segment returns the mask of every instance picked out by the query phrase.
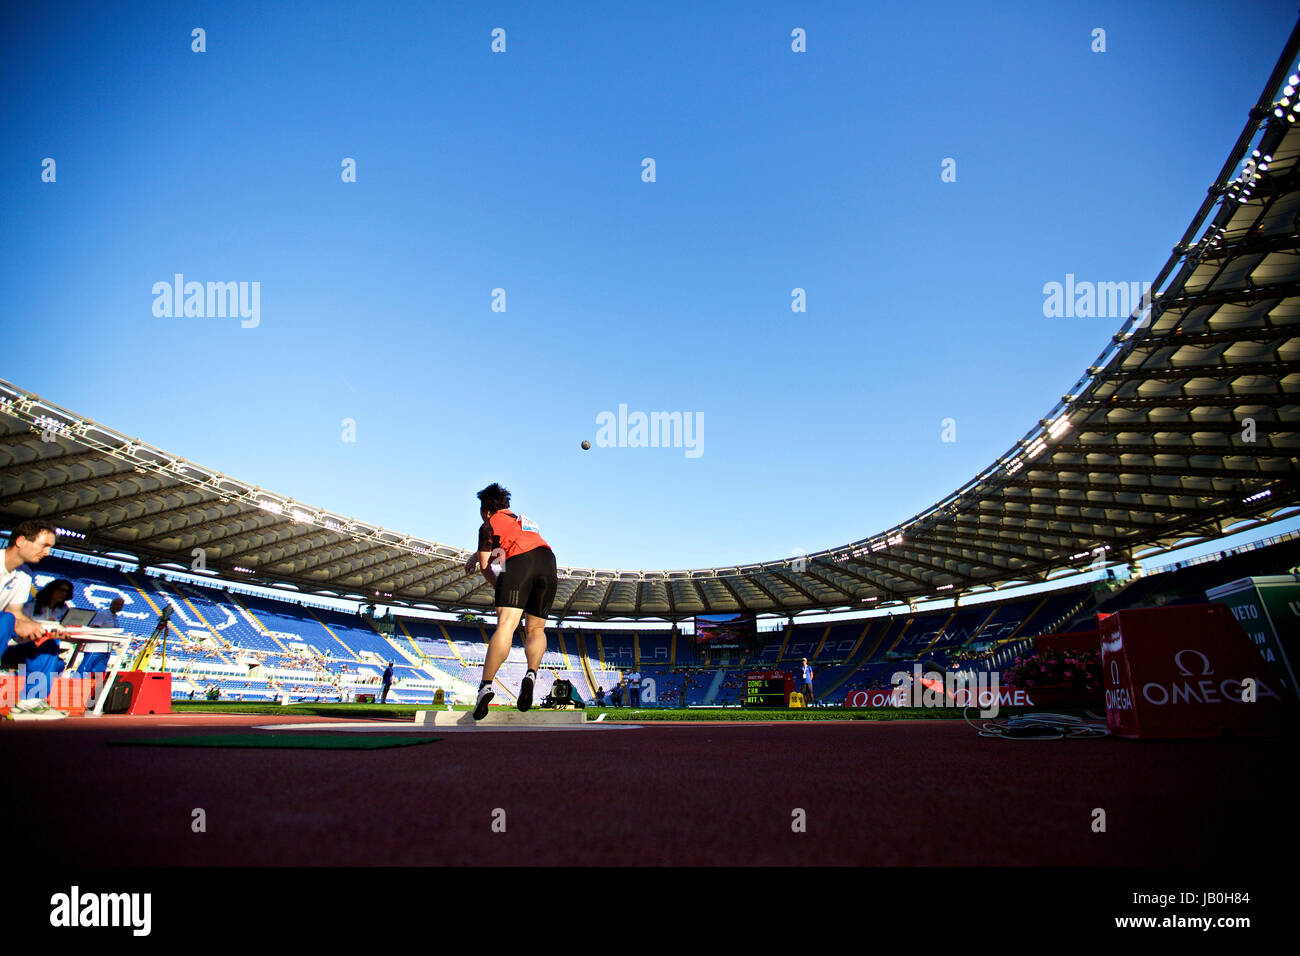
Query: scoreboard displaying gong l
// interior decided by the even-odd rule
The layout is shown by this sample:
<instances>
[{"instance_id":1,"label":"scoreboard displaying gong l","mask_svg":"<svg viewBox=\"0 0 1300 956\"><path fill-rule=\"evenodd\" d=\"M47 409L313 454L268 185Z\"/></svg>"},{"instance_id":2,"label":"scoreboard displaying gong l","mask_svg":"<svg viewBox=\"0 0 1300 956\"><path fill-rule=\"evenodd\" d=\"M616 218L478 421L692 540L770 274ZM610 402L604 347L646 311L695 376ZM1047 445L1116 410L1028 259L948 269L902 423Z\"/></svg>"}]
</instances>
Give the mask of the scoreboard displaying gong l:
<instances>
[{"instance_id":1,"label":"scoreboard displaying gong l","mask_svg":"<svg viewBox=\"0 0 1300 956\"><path fill-rule=\"evenodd\" d=\"M788 708L793 685L793 678L787 673L780 671L752 672L745 676L745 692L743 700L743 708Z\"/></svg>"}]
</instances>

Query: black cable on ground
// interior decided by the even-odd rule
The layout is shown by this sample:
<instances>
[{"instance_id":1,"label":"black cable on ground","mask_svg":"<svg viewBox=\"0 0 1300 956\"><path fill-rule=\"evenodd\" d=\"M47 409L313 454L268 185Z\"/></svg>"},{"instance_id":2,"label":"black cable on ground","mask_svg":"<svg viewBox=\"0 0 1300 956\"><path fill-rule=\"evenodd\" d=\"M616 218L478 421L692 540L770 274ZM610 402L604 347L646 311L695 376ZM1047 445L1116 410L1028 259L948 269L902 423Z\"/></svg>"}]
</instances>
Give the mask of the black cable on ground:
<instances>
[{"instance_id":1,"label":"black cable on ground","mask_svg":"<svg viewBox=\"0 0 1300 956\"><path fill-rule=\"evenodd\" d=\"M1105 719L1088 712L1086 717L1082 717L1042 712L983 721L979 726L970 720L969 706L963 709L963 718L980 736L1004 739L1023 740L1095 739L1109 735Z\"/></svg>"}]
</instances>

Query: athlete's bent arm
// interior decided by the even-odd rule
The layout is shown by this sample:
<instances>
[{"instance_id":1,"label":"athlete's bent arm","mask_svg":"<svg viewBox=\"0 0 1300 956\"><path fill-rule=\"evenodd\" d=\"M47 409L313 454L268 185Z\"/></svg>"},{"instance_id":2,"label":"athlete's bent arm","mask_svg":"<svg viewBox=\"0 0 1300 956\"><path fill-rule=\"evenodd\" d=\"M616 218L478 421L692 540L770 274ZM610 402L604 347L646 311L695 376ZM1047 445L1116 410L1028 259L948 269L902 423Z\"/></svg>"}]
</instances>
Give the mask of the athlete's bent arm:
<instances>
[{"instance_id":1,"label":"athlete's bent arm","mask_svg":"<svg viewBox=\"0 0 1300 956\"><path fill-rule=\"evenodd\" d=\"M16 618L13 631L15 637L24 642L37 639L44 634L44 626L28 617L23 611L23 603L15 603L4 609Z\"/></svg>"},{"instance_id":2,"label":"athlete's bent arm","mask_svg":"<svg viewBox=\"0 0 1300 956\"><path fill-rule=\"evenodd\" d=\"M490 561L491 557L491 552L479 552L477 556L480 570L489 585L495 586L497 579L497 574L491 567Z\"/></svg>"},{"instance_id":3,"label":"athlete's bent arm","mask_svg":"<svg viewBox=\"0 0 1300 956\"><path fill-rule=\"evenodd\" d=\"M495 586L496 576L490 567L491 552L472 553L467 560L465 567L466 574L472 574L475 570L479 570L490 585Z\"/></svg>"}]
</instances>

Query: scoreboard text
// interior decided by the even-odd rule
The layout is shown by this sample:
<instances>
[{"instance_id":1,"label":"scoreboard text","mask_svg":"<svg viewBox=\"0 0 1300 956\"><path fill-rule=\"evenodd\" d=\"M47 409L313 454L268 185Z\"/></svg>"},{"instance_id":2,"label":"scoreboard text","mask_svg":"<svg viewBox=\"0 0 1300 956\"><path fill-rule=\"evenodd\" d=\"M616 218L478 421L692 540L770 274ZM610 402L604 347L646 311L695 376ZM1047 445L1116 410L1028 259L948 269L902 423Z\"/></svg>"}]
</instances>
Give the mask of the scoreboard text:
<instances>
[{"instance_id":1,"label":"scoreboard text","mask_svg":"<svg viewBox=\"0 0 1300 956\"><path fill-rule=\"evenodd\" d=\"M792 682L788 675L752 674L746 676L743 706L757 708L788 708Z\"/></svg>"}]
</instances>

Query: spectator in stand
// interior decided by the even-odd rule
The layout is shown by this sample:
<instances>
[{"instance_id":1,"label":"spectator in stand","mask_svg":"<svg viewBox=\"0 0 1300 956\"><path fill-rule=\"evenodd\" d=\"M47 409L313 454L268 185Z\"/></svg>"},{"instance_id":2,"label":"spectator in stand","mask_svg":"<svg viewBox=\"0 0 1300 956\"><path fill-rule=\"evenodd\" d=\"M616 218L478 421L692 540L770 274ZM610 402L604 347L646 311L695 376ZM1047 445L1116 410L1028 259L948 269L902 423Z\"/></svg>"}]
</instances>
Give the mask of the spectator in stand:
<instances>
[{"instance_id":1,"label":"spectator in stand","mask_svg":"<svg viewBox=\"0 0 1300 956\"><path fill-rule=\"evenodd\" d=\"M59 719L67 715L48 707L44 700L50 690L52 678L64 668L59 656L60 646L58 640L47 636L41 624L27 615L23 608L32 588L32 579L23 566L27 563L35 564L49 554L57 539L55 529L44 521L28 520L17 524L0 561L0 648L0 667L24 669L27 675L20 696L11 713L11 718Z\"/></svg>"},{"instance_id":2,"label":"spectator in stand","mask_svg":"<svg viewBox=\"0 0 1300 956\"><path fill-rule=\"evenodd\" d=\"M806 705L811 707L814 703L813 687L812 683L813 679L813 671L808 662L807 658L802 658L802 685L801 692L804 696Z\"/></svg>"},{"instance_id":3,"label":"spectator in stand","mask_svg":"<svg viewBox=\"0 0 1300 956\"><path fill-rule=\"evenodd\" d=\"M387 666L382 676L383 686L380 703L385 703L389 692L393 677L393 663L391 660L387 662Z\"/></svg>"}]
</instances>

